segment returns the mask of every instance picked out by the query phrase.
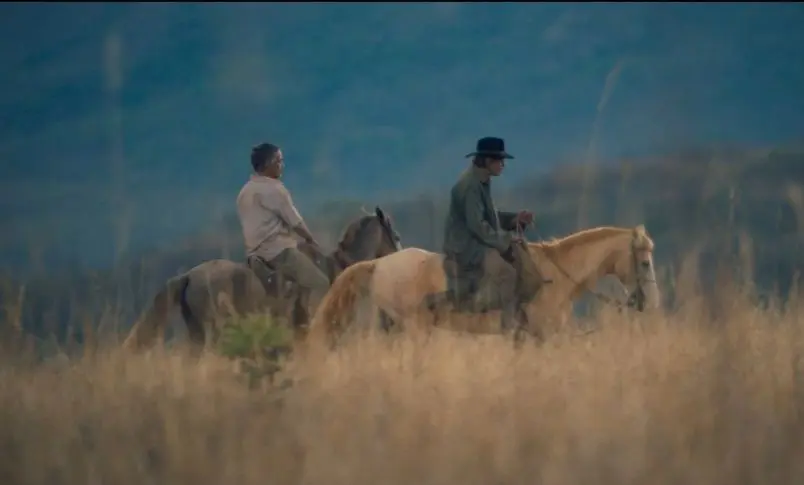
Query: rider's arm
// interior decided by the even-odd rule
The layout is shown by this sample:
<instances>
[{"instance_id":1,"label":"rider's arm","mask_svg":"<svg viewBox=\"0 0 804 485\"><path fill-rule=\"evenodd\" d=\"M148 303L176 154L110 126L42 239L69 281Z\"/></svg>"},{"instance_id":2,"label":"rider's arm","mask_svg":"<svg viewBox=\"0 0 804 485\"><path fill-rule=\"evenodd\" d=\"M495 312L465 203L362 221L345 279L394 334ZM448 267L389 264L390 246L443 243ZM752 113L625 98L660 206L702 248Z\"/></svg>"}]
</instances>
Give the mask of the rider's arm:
<instances>
[{"instance_id":1,"label":"rider's arm","mask_svg":"<svg viewBox=\"0 0 804 485\"><path fill-rule=\"evenodd\" d=\"M311 233L303 221L301 223L293 227L294 232L295 232L307 242L310 243L314 243L315 240Z\"/></svg>"},{"instance_id":2,"label":"rider's arm","mask_svg":"<svg viewBox=\"0 0 804 485\"><path fill-rule=\"evenodd\" d=\"M511 242L509 233L499 233L493 229L483 216L485 206L484 205L480 187L476 185L471 185L467 189L464 195L465 212L466 224L469 231L480 241L485 245L494 248L503 253L509 248Z\"/></svg>"},{"instance_id":3,"label":"rider's arm","mask_svg":"<svg viewBox=\"0 0 804 485\"><path fill-rule=\"evenodd\" d=\"M298 235L308 242L313 242L314 238L310 232L292 200L290 193L284 187L277 192L277 197L272 202L273 209L286 224Z\"/></svg>"}]
</instances>

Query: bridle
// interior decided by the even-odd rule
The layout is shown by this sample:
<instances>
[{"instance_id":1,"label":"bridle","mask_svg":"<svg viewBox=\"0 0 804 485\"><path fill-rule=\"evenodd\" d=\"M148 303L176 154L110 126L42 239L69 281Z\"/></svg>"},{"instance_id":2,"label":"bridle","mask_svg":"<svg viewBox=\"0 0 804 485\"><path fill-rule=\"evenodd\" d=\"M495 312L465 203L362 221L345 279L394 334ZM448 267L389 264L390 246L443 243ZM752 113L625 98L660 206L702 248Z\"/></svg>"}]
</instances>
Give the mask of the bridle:
<instances>
[{"instance_id":1,"label":"bridle","mask_svg":"<svg viewBox=\"0 0 804 485\"><path fill-rule=\"evenodd\" d=\"M630 308L636 308L638 311L643 312L645 308L645 304L646 296L643 287L644 283L652 282L655 283L655 280L644 280L637 257L636 237L633 237L631 245L631 255L632 267L636 280L636 288L631 293L626 301L626 306Z\"/></svg>"}]
</instances>

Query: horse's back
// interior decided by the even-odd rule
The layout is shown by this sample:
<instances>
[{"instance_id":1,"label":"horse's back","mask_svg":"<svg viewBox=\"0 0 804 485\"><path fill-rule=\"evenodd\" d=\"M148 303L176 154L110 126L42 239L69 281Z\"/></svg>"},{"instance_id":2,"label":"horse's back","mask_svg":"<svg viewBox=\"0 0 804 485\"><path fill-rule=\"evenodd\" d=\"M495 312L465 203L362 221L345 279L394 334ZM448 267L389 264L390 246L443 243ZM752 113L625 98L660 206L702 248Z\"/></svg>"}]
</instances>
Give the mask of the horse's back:
<instances>
[{"instance_id":1,"label":"horse's back","mask_svg":"<svg viewBox=\"0 0 804 485\"><path fill-rule=\"evenodd\" d=\"M215 259L202 262L185 272L192 282L201 279L209 281L230 280L235 275L241 276L254 273L243 263L233 261L224 259Z\"/></svg>"},{"instance_id":2,"label":"horse's back","mask_svg":"<svg viewBox=\"0 0 804 485\"><path fill-rule=\"evenodd\" d=\"M405 313L418 307L422 297L426 293L439 290L445 283L441 262L444 255L418 248L410 247L375 260L376 266L372 284L372 291L376 303L381 307L392 309L397 313Z\"/></svg>"},{"instance_id":3,"label":"horse's back","mask_svg":"<svg viewBox=\"0 0 804 485\"><path fill-rule=\"evenodd\" d=\"M425 268L427 268L431 260L441 255L419 248L407 248L376 259L375 282L388 282L398 284L408 284L414 280L421 272Z\"/></svg>"},{"instance_id":4,"label":"horse's back","mask_svg":"<svg viewBox=\"0 0 804 485\"><path fill-rule=\"evenodd\" d=\"M186 274L189 280L188 298L192 298L196 293L201 292L217 296L221 293L228 294L237 293L242 295L259 296L264 291L256 275L246 264L224 259L216 259L203 262L188 270Z\"/></svg>"},{"instance_id":5,"label":"horse's back","mask_svg":"<svg viewBox=\"0 0 804 485\"><path fill-rule=\"evenodd\" d=\"M231 271L245 267L244 263L225 259L213 259L211 260L204 261L191 268L188 272L210 272Z\"/></svg>"}]
</instances>

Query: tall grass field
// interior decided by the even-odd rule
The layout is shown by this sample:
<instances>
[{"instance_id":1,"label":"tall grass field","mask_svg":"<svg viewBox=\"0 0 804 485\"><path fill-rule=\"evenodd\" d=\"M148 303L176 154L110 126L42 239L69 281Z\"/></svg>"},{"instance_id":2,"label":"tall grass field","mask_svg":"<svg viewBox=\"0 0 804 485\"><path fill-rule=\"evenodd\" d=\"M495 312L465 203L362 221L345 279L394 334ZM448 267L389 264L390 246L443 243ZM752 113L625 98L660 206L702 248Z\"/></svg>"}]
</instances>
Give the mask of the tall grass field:
<instances>
[{"instance_id":1,"label":"tall grass field","mask_svg":"<svg viewBox=\"0 0 804 485\"><path fill-rule=\"evenodd\" d=\"M376 334L351 338L314 368L291 360L282 372L292 387L246 385L237 362L211 351L196 360L178 350L159 349L136 356L124 355L116 345L101 345L81 357L33 363L25 358L25 346L6 345L0 373L0 484L196 484L344 484L524 484L804 484L804 333L798 300L759 307L741 292L722 296L719 311L694 298L671 313L634 314L600 311L589 334L570 326L541 345L531 343L518 350L501 337L435 332L427 339Z\"/></svg>"}]
</instances>

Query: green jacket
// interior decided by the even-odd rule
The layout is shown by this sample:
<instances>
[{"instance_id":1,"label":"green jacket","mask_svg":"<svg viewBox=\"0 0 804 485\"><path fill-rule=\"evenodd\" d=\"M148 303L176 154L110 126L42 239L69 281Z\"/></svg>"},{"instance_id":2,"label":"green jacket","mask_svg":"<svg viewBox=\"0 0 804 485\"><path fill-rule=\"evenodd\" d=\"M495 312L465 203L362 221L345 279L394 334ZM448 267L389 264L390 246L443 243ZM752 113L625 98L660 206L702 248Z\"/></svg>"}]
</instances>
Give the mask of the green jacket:
<instances>
[{"instance_id":1,"label":"green jacket","mask_svg":"<svg viewBox=\"0 0 804 485\"><path fill-rule=\"evenodd\" d=\"M455 260L458 265L465 268L481 266L484 254L490 247L502 253L510 247L511 235L507 231L513 230L516 213L497 211L491 198L489 177L483 170L472 166L463 173L452 189L449 212L446 220L443 249L446 256Z\"/></svg>"}]
</instances>

